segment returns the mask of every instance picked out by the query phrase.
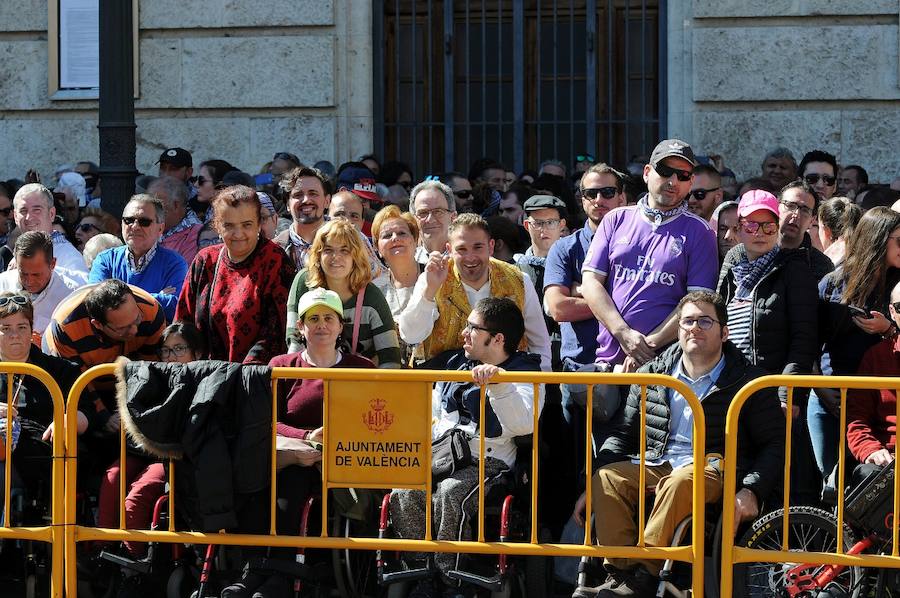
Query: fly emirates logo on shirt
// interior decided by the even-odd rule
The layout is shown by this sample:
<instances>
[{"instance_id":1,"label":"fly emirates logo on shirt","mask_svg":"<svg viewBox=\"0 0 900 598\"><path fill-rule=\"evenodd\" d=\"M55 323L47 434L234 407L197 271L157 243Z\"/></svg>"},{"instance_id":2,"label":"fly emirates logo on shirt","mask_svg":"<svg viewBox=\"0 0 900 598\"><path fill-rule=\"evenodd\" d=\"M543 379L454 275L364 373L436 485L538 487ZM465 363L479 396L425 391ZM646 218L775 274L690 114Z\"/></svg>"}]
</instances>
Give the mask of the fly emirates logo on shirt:
<instances>
[{"instance_id":1,"label":"fly emirates logo on shirt","mask_svg":"<svg viewBox=\"0 0 900 598\"><path fill-rule=\"evenodd\" d=\"M618 263L613 264L614 280L618 282L634 281L656 283L671 287L675 285L676 279L674 274L665 271L661 269L654 269L655 259L651 257L643 255L637 255L637 263L635 267L631 267Z\"/></svg>"}]
</instances>

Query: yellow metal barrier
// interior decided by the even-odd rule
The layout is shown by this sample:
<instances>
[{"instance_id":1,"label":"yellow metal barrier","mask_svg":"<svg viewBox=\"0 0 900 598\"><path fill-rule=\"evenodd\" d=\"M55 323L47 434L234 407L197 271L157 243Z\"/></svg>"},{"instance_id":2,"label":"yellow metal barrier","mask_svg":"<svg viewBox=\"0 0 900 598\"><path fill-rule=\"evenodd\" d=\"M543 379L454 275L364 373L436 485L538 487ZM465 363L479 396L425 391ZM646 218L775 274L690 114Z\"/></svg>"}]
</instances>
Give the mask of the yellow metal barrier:
<instances>
[{"instance_id":1,"label":"yellow metal barrier","mask_svg":"<svg viewBox=\"0 0 900 598\"><path fill-rule=\"evenodd\" d=\"M4 519L0 528L0 539L30 540L49 543L51 553L51 579L50 591L53 598L62 597L63 587L64 564L63 557L64 519L62 496L64 484L65 437L63 430L65 420L64 415L65 402L60 388L45 370L26 363L12 362L0 362L0 376L7 375L7 394L6 399L7 413L11 413L18 398L18 389L13 390L16 386L21 387L21 379L18 385L14 384L15 375L26 375L36 379L47 388L53 401L53 412L54 432L52 440L52 465L51 470L52 484L50 525L27 527L12 525L8 519L11 511L11 469L13 460L12 449L12 417L6 417L5 436L5 482L3 491L5 510Z\"/></svg>"},{"instance_id":2,"label":"yellow metal barrier","mask_svg":"<svg viewBox=\"0 0 900 598\"><path fill-rule=\"evenodd\" d=\"M174 527L175 491L173 474L175 463L170 460L169 527L167 531L125 530L124 508L125 448L120 449L120 529L91 528L74 524L77 465L77 445L75 431L75 408L68 411L67 441L70 448L67 462L66 509L67 523L65 542L67 594L75 596L77 583L75 563L77 542L95 540L313 548L526 555L531 556L583 556L623 558L668 559L693 563L693 595L703 595L705 484L693 484L693 533L691 545L675 547L646 547L641 524L637 546L596 546L591 543L591 500L590 467L586 476L587 508L584 542L580 545L538 542L538 429L539 409L534 409L531 487L530 539L526 542L485 542L484 519L484 459L480 462L479 517L476 541L440 541L431 539L431 387L437 381L471 381L471 372L418 370L272 368L272 481L277 476L275 459L277 406L276 384L279 380L320 379L324 381L324 415L322 523L320 537L276 535L276 484L270 484L270 534L241 534L176 531ZM411 488L426 492L426 535L422 540L351 537L327 537L328 488ZM374 438L387 432L383 429L392 416L407 415L406 409L422 409L427 415L412 432L426 460L420 464L423 478L414 480L407 474L400 475L401 483L393 484L396 474L342 480L341 464L334 435L356 433L345 422L356 421L360 406L369 405L370 411L363 420ZM601 374L508 372L497 376L491 381L533 384L535 406L538 400L539 385L555 383L587 384L589 397L595 384L642 385L640 463L645 465L645 430L647 384L675 389L685 397L694 413L694 480L703 480L705 461L705 421L702 406L688 386L672 377L652 374ZM67 402L75 407L83 390L96 378L115 374L114 364L93 367L76 380ZM587 401L586 458L591 461L592 401ZM646 497L641 492L638 511L643 523ZM387 413L393 400L402 400L399 412ZM481 389L481 421L484 421L485 388ZM483 433L480 437L481 454L485 454Z\"/></svg>"},{"instance_id":3,"label":"yellow metal barrier","mask_svg":"<svg viewBox=\"0 0 900 598\"><path fill-rule=\"evenodd\" d=\"M840 441L838 459L836 538L836 549L834 553L798 551L789 547L790 469L792 433L791 418L786 427L784 487L783 492L782 546L780 550L762 550L735 546L735 539L729 530L733 529L734 511L724 508L721 565L721 598L732 597L734 565L744 563L804 563L820 565L844 565L856 567L889 568L900 568L898 553L898 520L893 517L892 530L893 546L892 555L861 554L848 556L843 548L846 465L846 406L848 389L887 389L900 390L900 379L879 377L821 376L796 376L776 375L761 377L745 385L735 396L729 408L726 424L726 446L723 503L727 505L734 502L736 491L736 464L739 415L746 401L761 389L787 387L786 413L791 413L794 403L793 396L795 388L817 388L840 389ZM900 459L893 462L895 468L893 513L900 512ZM900 400L897 404L897 417L900 422Z\"/></svg>"}]
</instances>

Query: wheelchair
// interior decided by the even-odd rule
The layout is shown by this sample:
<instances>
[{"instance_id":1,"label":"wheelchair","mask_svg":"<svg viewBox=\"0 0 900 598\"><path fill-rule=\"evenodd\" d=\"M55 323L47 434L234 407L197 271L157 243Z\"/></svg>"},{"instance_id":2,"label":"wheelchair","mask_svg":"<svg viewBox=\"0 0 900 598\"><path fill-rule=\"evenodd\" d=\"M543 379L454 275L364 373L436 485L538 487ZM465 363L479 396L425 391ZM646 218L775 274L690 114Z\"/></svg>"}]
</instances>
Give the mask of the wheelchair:
<instances>
[{"instance_id":1,"label":"wheelchair","mask_svg":"<svg viewBox=\"0 0 900 598\"><path fill-rule=\"evenodd\" d=\"M467 594L489 595L495 598L526 596L530 598L544 598L553 595L552 558L548 557L501 555L474 555L460 554L459 567L447 572L448 577L459 584ZM487 541L512 542L528 542L530 537L531 483L531 435L515 438L518 449L517 465L488 489L485 498L485 533ZM390 598L400 598L407 595L415 583L436 578L439 574L431 554L427 554L424 559L397 551L377 550L374 561L378 584ZM382 497L378 514L378 538L394 538L390 524L390 492ZM550 531L543 529L538 534L539 543L550 541ZM472 518L473 527L477 518Z\"/></svg>"},{"instance_id":2,"label":"wheelchair","mask_svg":"<svg viewBox=\"0 0 900 598\"><path fill-rule=\"evenodd\" d=\"M810 564L799 562L785 563L749 563L734 565L734 596L738 598L748 597L849 598L890 598L900 596L900 569L869 569L856 566ZM892 540L894 468L892 464L871 472L854 487L847 490L844 511L843 550L845 554L891 554ZM788 547L790 551L837 552L837 511L811 506L793 506L788 509ZM740 546L765 550L782 550L784 508L773 511L758 519L740 540Z\"/></svg>"}]
</instances>

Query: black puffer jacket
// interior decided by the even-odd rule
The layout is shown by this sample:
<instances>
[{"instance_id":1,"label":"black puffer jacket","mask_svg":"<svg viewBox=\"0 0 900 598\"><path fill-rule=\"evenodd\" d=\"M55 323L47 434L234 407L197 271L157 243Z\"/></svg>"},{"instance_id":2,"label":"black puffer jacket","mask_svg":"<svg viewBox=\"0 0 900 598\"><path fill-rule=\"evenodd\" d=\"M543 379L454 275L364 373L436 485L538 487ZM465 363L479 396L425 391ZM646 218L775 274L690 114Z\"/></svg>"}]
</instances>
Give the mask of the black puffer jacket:
<instances>
[{"instance_id":1,"label":"black puffer jacket","mask_svg":"<svg viewBox=\"0 0 900 598\"><path fill-rule=\"evenodd\" d=\"M752 296L753 303L751 333L750 361L770 374L809 374L819 355L818 328L818 288L810 264L808 251L801 248L794 250L780 249L771 267L754 288ZM730 250L725 259L720 274L717 290L728 304L733 298L737 289L732 267L746 255L744 245L740 244Z\"/></svg>"},{"instance_id":2,"label":"black puffer jacket","mask_svg":"<svg viewBox=\"0 0 900 598\"><path fill-rule=\"evenodd\" d=\"M182 460L175 468L176 504L188 517L192 526L206 532L236 528L238 521L235 505L250 495L269 487L272 425L271 368L216 361L184 363L130 362L121 359L117 365L117 394L120 417L129 435L141 449L161 458L175 457Z\"/></svg>"},{"instance_id":3,"label":"black puffer jacket","mask_svg":"<svg viewBox=\"0 0 900 598\"><path fill-rule=\"evenodd\" d=\"M785 419L773 388L757 392L744 406L739 417L737 468L738 489L749 488L761 501L765 500L783 477ZM766 373L748 362L741 352L729 342L724 344L725 364L719 378L702 402L706 426L706 453L725 454L725 427L727 411L735 394L747 383ZM606 440L594 464L595 468L610 463L637 457L639 451L641 390L639 385L633 385L624 408L617 414L615 432ZM667 387L650 385L647 392L646 443L646 458L648 462L662 458L669 437L670 415ZM679 344L674 344L653 360L640 368L637 372L670 374L683 355Z\"/></svg>"}]
</instances>

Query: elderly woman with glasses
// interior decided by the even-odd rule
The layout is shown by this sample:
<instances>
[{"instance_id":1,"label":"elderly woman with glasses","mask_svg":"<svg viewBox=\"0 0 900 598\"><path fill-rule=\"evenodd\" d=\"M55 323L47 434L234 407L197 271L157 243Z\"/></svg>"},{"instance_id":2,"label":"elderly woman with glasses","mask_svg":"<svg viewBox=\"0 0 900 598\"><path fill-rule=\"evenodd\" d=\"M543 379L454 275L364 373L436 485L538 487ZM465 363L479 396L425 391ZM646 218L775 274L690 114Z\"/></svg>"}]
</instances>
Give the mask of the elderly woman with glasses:
<instances>
[{"instance_id":1,"label":"elderly woman with glasses","mask_svg":"<svg viewBox=\"0 0 900 598\"><path fill-rule=\"evenodd\" d=\"M180 294L174 321L192 322L207 340L208 350L204 357L242 363L265 364L274 356L285 352L284 331L287 325L286 308L289 290L296 272L293 263L279 246L264 237L261 231L262 209L257 193L248 187L238 185L221 190L213 200L214 222L224 244L206 247L198 253L191 265Z\"/></svg>"},{"instance_id":2,"label":"elderly woman with glasses","mask_svg":"<svg viewBox=\"0 0 900 598\"><path fill-rule=\"evenodd\" d=\"M725 257L717 289L727 303L730 341L752 362L772 374L809 374L818 353L817 325L817 292L815 280L810 270L805 249L789 250L778 246L779 206L776 196L762 190L751 190L742 196L738 205L738 243ZM782 402L786 401L786 389L781 389Z\"/></svg>"},{"instance_id":3,"label":"elderly woman with glasses","mask_svg":"<svg viewBox=\"0 0 900 598\"><path fill-rule=\"evenodd\" d=\"M0 404L0 419L3 425L0 429L0 458L5 458L6 419L12 417L12 461L13 481L19 480L29 492L35 492L41 482L49 487L51 472L51 443L54 433L54 402L48 389L37 379L27 375L0 375L0 396L5 397ZM3 291L0 295L0 361L26 363L43 369L54 379L65 397L81 372L73 362L43 353L32 341L33 323L33 307L29 298L23 294ZM83 393L77 416L78 434L84 433L89 427L88 414L93 412L86 406L94 399L90 393ZM9 413L6 399L11 385L13 409ZM0 463L0 489L4 483L5 469Z\"/></svg>"},{"instance_id":4,"label":"elderly woman with glasses","mask_svg":"<svg viewBox=\"0 0 900 598\"><path fill-rule=\"evenodd\" d=\"M105 233L120 236L121 232L121 226L118 220L110 214L98 208L87 208L82 211L81 218L74 230L74 236L77 242L77 248L83 252L85 243L96 235Z\"/></svg>"}]
</instances>

